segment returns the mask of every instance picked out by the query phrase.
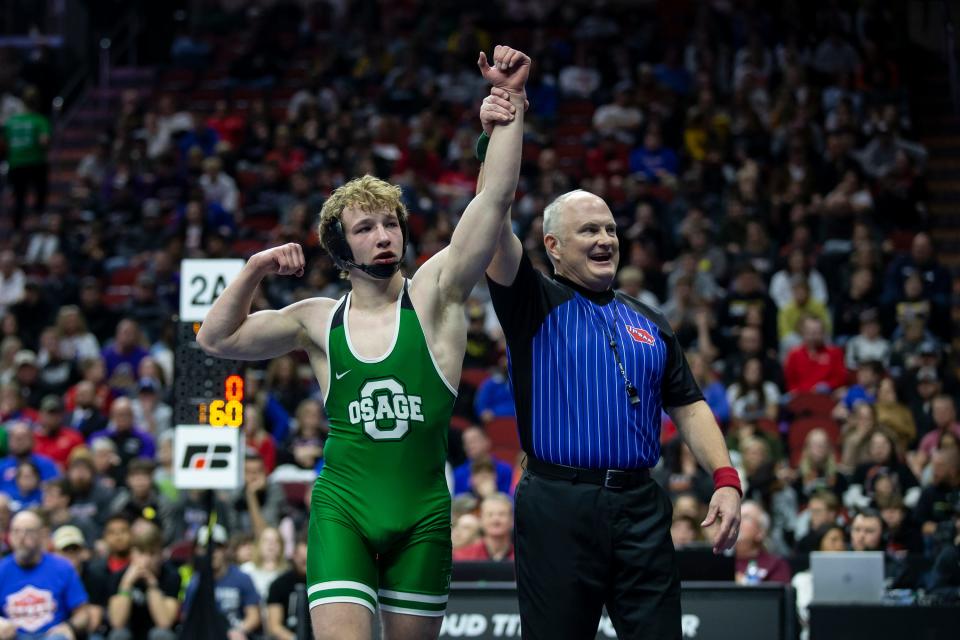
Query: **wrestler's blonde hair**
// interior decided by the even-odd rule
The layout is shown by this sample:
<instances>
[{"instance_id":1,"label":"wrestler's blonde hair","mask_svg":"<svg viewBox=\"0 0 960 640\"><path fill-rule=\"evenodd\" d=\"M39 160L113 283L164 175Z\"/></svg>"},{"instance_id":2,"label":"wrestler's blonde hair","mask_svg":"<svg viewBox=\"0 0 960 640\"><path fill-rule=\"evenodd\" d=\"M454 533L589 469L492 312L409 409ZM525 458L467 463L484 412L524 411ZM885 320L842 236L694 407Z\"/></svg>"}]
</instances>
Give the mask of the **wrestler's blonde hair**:
<instances>
[{"instance_id":1,"label":"wrestler's blonde hair","mask_svg":"<svg viewBox=\"0 0 960 640\"><path fill-rule=\"evenodd\" d=\"M370 175L365 175L348 182L335 190L322 206L318 221L319 233L324 249L331 251L327 244L329 227L337 220L342 220L343 211L350 206L355 206L366 212L391 210L395 212L401 224L405 226L408 214L406 206L402 201L402 192L400 187Z\"/></svg>"}]
</instances>

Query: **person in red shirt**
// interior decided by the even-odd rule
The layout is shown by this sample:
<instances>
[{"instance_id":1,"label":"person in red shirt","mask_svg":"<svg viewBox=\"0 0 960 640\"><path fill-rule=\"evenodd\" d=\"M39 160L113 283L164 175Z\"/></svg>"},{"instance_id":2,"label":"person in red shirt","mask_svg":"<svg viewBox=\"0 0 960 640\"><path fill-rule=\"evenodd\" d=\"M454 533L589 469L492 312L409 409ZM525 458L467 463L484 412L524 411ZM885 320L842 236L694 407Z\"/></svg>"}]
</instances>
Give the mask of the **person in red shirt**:
<instances>
[{"instance_id":1,"label":"person in red shirt","mask_svg":"<svg viewBox=\"0 0 960 640\"><path fill-rule=\"evenodd\" d=\"M34 436L34 452L52 459L61 470L65 469L70 452L77 446L84 444L84 438L78 431L64 425L63 403L57 395L47 395L40 402L39 427Z\"/></svg>"},{"instance_id":2,"label":"person in red shirt","mask_svg":"<svg viewBox=\"0 0 960 640\"><path fill-rule=\"evenodd\" d=\"M830 391L845 386L848 380L848 375L844 362L844 354L841 348L825 344L825 330L823 322L819 318L808 316L802 320L801 329L803 344L792 349L787 356L784 367L787 392Z\"/></svg>"},{"instance_id":3,"label":"person in red shirt","mask_svg":"<svg viewBox=\"0 0 960 640\"><path fill-rule=\"evenodd\" d=\"M495 493L483 499L480 509L480 524L482 532L482 539L453 551L453 561L514 561L514 549L512 540L513 522L513 504L509 497L502 493Z\"/></svg>"},{"instance_id":4,"label":"person in red shirt","mask_svg":"<svg viewBox=\"0 0 960 640\"><path fill-rule=\"evenodd\" d=\"M766 550L767 535L770 527L770 517L756 501L746 500L741 507L741 520L739 536L735 546L735 569L736 581L741 584L757 584L762 582L791 583L791 570L786 560Z\"/></svg>"},{"instance_id":5,"label":"person in red shirt","mask_svg":"<svg viewBox=\"0 0 960 640\"><path fill-rule=\"evenodd\" d=\"M248 449L256 452L263 461L266 474L271 474L275 468L277 455L276 444L272 436L264 428L262 415L259 408L251 403L244 405L244 415L243 426L246 433L246 444Z\"/></svg>"}]
</instances>

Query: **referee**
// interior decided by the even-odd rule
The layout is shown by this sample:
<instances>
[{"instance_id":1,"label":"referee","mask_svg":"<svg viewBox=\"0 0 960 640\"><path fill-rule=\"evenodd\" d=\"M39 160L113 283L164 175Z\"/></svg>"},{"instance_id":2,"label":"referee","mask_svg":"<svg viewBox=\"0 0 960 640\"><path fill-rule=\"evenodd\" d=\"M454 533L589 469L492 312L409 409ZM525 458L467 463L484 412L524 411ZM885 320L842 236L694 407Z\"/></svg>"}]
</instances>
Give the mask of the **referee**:
<instances>
[{"instance_id":1,"label":"referee","mask_svg":"<svg viewBox=\"0 0 960 640\"><path fill-rule=\"evenodd\" d=\"M741 489L719 429L694 380L674 334L662 314L611 288L619 261L615 219L602 199L583 190L560 195L543 213L544 244L556 274L551 279L535 270L516 236L505 225L497 254L487 271L491 298L507 339L510 370L522 446L528 456L526 470L515 492L515 542L521 623L525 640L581 640L595 637L602 608L605 604L620 639L681 639L680 582L670 533L672 506L666 493L650 478L649 470L659 460L661 408L666 407L700 464L714 473L715 489L704 526L719 523L713 541L716 554L733 546L739 531Z\"/></svg>"}]
</instances>

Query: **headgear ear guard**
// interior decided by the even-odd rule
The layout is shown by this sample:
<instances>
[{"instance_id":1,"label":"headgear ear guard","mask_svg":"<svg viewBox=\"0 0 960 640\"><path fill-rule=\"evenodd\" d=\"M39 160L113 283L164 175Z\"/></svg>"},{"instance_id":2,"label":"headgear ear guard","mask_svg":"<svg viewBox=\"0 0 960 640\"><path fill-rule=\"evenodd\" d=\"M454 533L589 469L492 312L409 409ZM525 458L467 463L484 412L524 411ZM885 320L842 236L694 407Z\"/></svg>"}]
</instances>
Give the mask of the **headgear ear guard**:
<instances>
[{"instance_id":1,"label":"headgear ear guard","mask_svg":"<svg viewBox=\"0 0 960 640\"><path fill-rule=\"evenodd\" d=\"M406 221L398 216L403 238L400 258L396 263L365 265L355 262L353 253L348 242L340 219L336 218L327 226L321 239L323 245L331 256L339 269L347 271L351 268L356 268L375 278L382 279L389 278L398 271L407 247L408 235Z\"/></svg>"}]
</instances>

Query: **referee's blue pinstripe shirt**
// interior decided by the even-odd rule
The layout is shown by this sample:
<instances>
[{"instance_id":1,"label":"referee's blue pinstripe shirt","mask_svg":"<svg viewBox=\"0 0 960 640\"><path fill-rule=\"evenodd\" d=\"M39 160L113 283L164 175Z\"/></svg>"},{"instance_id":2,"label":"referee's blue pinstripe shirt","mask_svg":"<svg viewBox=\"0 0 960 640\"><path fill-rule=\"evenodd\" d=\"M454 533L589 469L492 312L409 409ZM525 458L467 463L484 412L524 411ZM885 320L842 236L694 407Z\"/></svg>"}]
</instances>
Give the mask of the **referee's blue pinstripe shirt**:
<instances>
[{"instance_id":1,"label":"referee's blue pinstripe shirt","mask_svg":"<svg viewBox=\"0 0 960 640\"><path fill-rule=\"evenodd\" d=\"M492 300L507 339L510 379L515 399L521 443L527 454L546 462L589 469L634 469L654 466L660 457L659 435L662 408L681 406L703 399L672 330L663 315L622 293L589 291L559 276L550 278L536 271L525 255L512 285L504 287L488 279ZM609 344L612 335L627 376L638 391L639 403L631 405L615 354Z\"/></svg>"}]
</instances>

